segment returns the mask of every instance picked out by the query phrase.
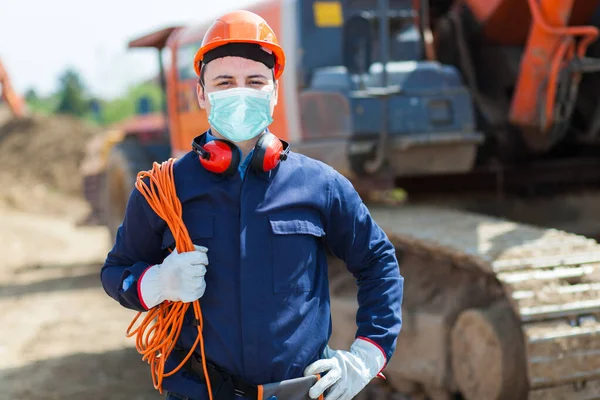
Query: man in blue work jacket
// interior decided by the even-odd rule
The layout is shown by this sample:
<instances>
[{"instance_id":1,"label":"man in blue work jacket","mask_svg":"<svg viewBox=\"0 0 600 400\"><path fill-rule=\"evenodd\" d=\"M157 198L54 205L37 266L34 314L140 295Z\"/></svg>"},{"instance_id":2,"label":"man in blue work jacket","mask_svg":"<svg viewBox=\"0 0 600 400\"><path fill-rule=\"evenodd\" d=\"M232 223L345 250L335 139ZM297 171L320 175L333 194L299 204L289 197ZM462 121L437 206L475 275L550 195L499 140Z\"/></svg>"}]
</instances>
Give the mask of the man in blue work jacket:
<instances>
[{"instance_id":1,"label":"man in blue work jacket","mask_svg":"<svg viewBox=\"0 0 600 400\"><path fill-rule=\"evenodd\" d=\"M267 130L277 99L277 80L283 71L285 56L274 34L262 18L250 12L237 11L219 18L207 32L195 59L195 69L199 76L198 100L209 116L210 130L196 138L194 148L174 164L174 180L182 207L182 217L197 251L178 253L175 249L175 239L166 224L152 209L138 190L132 191L124 219L101 273L102 284L107 293L125 307L144 312L166 300L189 302L202 298L206 358L240 382L251 386L318 374L323 376L309 390L311 399L324 394L326 400L351 399L378 375L392 356L401 327L401 308L403 284L393 246L374 220L349 181L329 166L286 149L273 163L273 148L285 144ZM331 332L326 247L345 262L358 283L357 338L349 350L333 350L327 345ZM204 377L197 370L182 370L162 380L169 399L208 399ZM210 162L209 146L220 141L234 149L225 174ZM195 341L197 330L191 314L185 321L178 342L185 355ZM181 361L172 354L167 361L166 371L172 370Z\"/></svg>"}]
</instances>

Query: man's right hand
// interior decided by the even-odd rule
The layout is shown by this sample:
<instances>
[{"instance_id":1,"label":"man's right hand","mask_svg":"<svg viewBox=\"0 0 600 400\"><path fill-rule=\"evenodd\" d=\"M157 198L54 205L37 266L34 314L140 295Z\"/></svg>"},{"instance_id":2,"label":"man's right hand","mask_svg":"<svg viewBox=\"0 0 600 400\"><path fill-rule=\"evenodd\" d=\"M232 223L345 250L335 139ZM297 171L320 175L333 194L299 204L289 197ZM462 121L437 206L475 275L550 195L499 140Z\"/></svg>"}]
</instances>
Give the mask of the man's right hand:
<instances>
[{"instance_id":1,"label":"man's right hand","mask_svg":"<svg viewBox=\"0 0 600 400\"><path fill-rule=\"evenodd\" d=\"M138 287L141 303L150 309L166 300L172 301L191 302L196 300L203 296L206 286L204 276L207 270L208 260L206 247L194 245L196 251L178 253L176 249L164 259L163 263L155 265L146 270L139 282Z\"/></svg>"}]
</instances>

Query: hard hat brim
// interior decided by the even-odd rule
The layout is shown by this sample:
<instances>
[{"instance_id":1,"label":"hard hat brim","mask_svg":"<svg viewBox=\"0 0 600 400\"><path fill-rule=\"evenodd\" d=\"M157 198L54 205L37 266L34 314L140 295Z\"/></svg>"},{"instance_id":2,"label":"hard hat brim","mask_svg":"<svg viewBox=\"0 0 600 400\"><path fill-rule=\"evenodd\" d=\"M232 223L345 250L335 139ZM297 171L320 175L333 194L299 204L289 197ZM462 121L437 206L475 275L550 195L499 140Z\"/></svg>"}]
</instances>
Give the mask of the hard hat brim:
<instances>
[{"instance_id":1,"label":"hard hat brim","mask_svg":"<svg viewBox=\"0 0 600 400\"><path fill-rule=\"evenodd\" d=\"M285 55L283 50L280 46L270 42L258 40L244 39L224 39L212 41L199 49L194 58L194 69L197 75L201 77L201 61L206 53L218 47L231 43L250 43L257 44L273 52L275 59L275 64L274 71L275 79L279 79L283 72L285 65Z\"/></svg>"}]
</instances>

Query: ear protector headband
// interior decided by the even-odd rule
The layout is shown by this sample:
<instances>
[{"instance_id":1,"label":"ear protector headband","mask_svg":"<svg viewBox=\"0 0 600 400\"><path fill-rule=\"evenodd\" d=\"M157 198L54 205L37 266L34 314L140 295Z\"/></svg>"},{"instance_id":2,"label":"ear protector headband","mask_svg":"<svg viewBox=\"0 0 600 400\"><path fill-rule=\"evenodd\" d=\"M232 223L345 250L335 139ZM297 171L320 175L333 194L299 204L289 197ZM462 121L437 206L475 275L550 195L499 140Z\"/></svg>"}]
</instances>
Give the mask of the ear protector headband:
<instances>
[{"instance_id":1,"label":"ear protector headband","mask_svg":"<svg viewBox=\"0 0 600 400\"><path fill-rule=\"evenodd\" d=\"M231 142L221 139L215 139L202 145L201 140L205 134L195 137L192 143L192 148L199 155L200 163L209 171L219 175L232 176L236 172L240 162L240 153L237 147ZM289 151L289 144L285 141L278 138L268 131L262 135L255 145L250 164L250 167L257 172L266 172L271 170L277 166L280 161L286 161Z\"/></svg>"}]
</instances>

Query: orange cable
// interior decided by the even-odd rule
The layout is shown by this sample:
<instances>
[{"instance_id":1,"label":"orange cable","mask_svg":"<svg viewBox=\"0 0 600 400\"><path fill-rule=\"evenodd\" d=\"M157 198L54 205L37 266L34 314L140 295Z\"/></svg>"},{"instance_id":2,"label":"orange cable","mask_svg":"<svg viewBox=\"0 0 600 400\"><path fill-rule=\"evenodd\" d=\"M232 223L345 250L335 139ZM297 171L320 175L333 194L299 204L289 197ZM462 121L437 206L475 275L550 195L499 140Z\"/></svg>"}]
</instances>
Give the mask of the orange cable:
<instances>
[{"instance_id":1,"label":"orange cable","mask_svg":"<svg viewBox=\"0 0 600 400\"><path fill-rule=\"evenodd\" d=\"M198 336L190 351L178 366L169 372L165 373L165 362L174 348L181 331L185 314L189 307L190 303L166 301L147 311L144 319L137 329L130 331L143 312L138 313L127 329L126 336L131 337L136 335L136 350L143 355L142 359L150 364L152 379L155 388L162 394L162 382L164 378L172 375L180 369L192 355L196 346L200 343L203 369L210 400L212 400L212 392L207 369L202 331L203 321L199 301L197 300L192 303L195 315L198 322ZM176 193L173 174L173 164L176 160L171 158L161 164L154 162L151 171L142 171L138 173L135 186L145 198L154 211L166 222L175 239L177 252L196 251L182 218L182 207ZM149 178L150 187L143 182L143 178Z\"/></svg>"}]
</instances>

